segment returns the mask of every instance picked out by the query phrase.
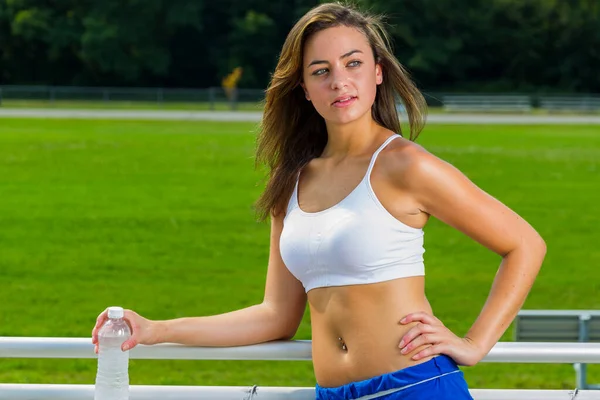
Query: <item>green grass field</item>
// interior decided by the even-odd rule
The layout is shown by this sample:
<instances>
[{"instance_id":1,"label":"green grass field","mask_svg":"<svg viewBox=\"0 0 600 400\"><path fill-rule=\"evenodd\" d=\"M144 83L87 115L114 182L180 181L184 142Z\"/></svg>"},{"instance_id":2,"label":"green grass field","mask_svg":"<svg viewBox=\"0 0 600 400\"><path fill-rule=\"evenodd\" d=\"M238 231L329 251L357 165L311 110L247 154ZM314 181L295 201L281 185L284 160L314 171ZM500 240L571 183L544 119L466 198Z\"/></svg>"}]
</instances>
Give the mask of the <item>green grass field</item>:
<instances>
[{"instance_id":1,"label":"green grass field","mask_svg":"<svg viewBox=\"0 0 600 400\"><path fill-rule=\"evenodd\" d=\"M123 305L153 319L220 313L261 302L268 251L268 224L255 222L252 205L261 190L261 174L253 169L254 124L239 123L34 120L0 119L0 336L89 337L96 315L108 305ZM418 141L435 154L453 163L476 183L525 217L545 238L549 249L546 261L525 307L532 309L600 308L600 251L598 247L600 136L599 127L569 126L454 126L429 125ZM437 315L458 334L464 334L480 310L501 259L459 233L433 219L426 229L427 294ZM314 380L310 362L272 362L131 360L131 384L313 386ZM464 370L471 388L573 388L575 375L571 365L484 363ZM54 360L4 359L0 361L0 383L94 383L96 360ZM306 314L296 338L310 339L309 318ZM590 368L590 381L599 381L600 368ZM503 339L511 340L512 328Z\"/></svg>"}]
</instances>

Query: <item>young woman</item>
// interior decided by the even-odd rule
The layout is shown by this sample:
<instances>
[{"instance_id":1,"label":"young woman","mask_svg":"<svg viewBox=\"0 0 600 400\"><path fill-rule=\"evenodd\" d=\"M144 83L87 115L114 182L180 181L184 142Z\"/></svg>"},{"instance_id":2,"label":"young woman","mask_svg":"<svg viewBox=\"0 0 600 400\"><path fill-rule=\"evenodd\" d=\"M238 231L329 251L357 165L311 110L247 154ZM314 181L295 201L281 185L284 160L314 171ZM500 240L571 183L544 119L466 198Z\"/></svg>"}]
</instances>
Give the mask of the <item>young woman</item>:
<instances>
[{"instance_id":1,"label":"young woman","mask_svg":"<svg viewBox=\"0 0 600 400\"><path fill-rule=\"evenodd\" d=\"M545 243L527 222L469 181L463 174L413 142L423 127L426 103L390 50L383 29L376 19L339 4L322 4L304 15L289 33L267 92L264 116L258 143L258 161L267 163L272 173L257 206L263 217L271 216L271 244L264 300L261 304L220 315L151 322L132 311L125 312L134 334L122 347L169 342L198 346L237 346L294 337L308 300L311 314L313 354L317 399L472 399L458 365L473 365L480 361L501 337L521 307L535 279L545 254ZM480 315L464 337L455 336L434 314L424 294L423 229L430 215L437 217L502 256L502 262ZM402 136L395 104L399 97L407 110L411 129L408 139ZM106 318L106 311L99 316L92 335L97 344L97 331Z\"/></svg>"}]
</instances>

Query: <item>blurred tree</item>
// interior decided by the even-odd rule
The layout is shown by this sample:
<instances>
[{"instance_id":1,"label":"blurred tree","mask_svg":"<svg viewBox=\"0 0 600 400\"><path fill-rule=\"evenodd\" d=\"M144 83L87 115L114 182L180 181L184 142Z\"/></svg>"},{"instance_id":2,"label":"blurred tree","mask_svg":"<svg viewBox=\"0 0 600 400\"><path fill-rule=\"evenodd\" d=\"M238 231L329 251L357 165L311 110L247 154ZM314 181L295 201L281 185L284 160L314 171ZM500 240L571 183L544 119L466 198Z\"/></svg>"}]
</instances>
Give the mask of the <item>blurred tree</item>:
<instances>
[{"instance_id":1,"label":"blurred tree","mask_svg":"<svg viewBox=\"0 0 600 400\"><path fill-rule=\"evenodd\" d=\"M497 14L505 19L501 22L512 28L504 31L504 46L498 46L499 51L498 58L507 60L505 74L510 79L528 87L554 91L558 88L564 91L600 92L600 78L597 72L600 68L600 3L596 0L533 0L526 2L515 0L496 0L497 5L502 11Z\"/></svg>"},{"instance_id":2,"label":"blurred tree","mask_svg":"<svg viewBox=\"0 0 600 400\"><path fill-rule=\"evenodd\" d=\"M6 64L2 75L12 80L29 82L46 82L51 83L56 80L60 80L61 72L76 58L65 53L65 49L70 47L73 40L77 40L80 33L76 16L59 7L67 5L63 2L52 8L42 5L38 5L36 1L30 0L6 0L0 3L0 35L9 35L5 40L0 40L0 48ZM47 68L49 63L58 67L51 69Z\"/></svg>"},{"instance_id":3,"label":"blurred tree","mask_svg":"<svg viewBox=\"0 0 600 400\"><path fill-rule=\"evenodd\" d=\"M265 87L289 29L306 10L329 0L170 0L65 0L58 2L43 0L0 0L0 83L201 87L218 86L233 68L239 66L245 69L239 87ZM420 87L436 90L496 91L500 90L600 92L600 2L595 0L457 0L448 3L437 0L353 0L362 8L387 15L387 27L395 45L395 53L411 72Z\"/></svg>"},{"instance_id":4,"label":"blurred tree","mask_svg":"<svg viewBox=\"0 0 600 400\"><path fill-rule=\"evenodd\" d=\"M12 44L13 42L10 31L10 18L4 2L0 2L0 83L10 81L11 77L11 74L9 70L12 66L11 57L12 59Z\"/></svg>"},{"instance_id":5,"label":"blurred tree","mask_svg":"<svg viewBox=\"0 0 600 400\"><path fill-rule=\"evenodd\" d=\"M275 24L271 18L264 14L249 10L243 18L235 18L233 21L233 28L229 38L229 56L227 60L227 64L240 65L245 65L244 74L241 83L248 87L260 87L264 85L269 73L273 68L274 63L278 49L272 42L279 42L272 39L276 37Z\"/></svg>"},{"instance_id":6,"label":"blurred tree","mask_svg":"<svg viewBox=\"0 0 600 400\"><path fill-rule=\"evenodd\" d=\"M489 0L456 0L452 2L442 2L434 0L389 0L385 1L363 0L371 9L386 16L386 25L394 43L395 53L399 59L411 72L419 85L432 88L446 88L465 81L473 82L478 80L477 72L483 63L482 57L491 51L487 35L491 30L490 21L494 13Z\"/></svg>"},{"instance_id":7,"label":"blurred tree","mask_svg":"<svg viewBox=\"0 0 600 400\"><path fill-rule=\"evenodd\" d=\"M600 18L599 13L600 3L596 0L527 0L458 0L451 2L441 2L434 0L362 0L362 3L388 16L389 30L396 44L396 54L416 77L421 86L443 90L496 91L501 90L534 91L549 88L561 91L600 91L600 77L596 72L600 64Z\"/></svg>"},{"instance_id":8,"label":"blurred tree","mask_svg":"<svg viewBox=\"0 0 600 400\"><path fill-rule=\"evenodd\" d=\"M81 38L81 57L90 72L95 75L108 74L125 81L133 83L148 75L165 75L168 71L171 60L167 39L179 29L190 27L198 30L202 29L201 16L203 1L171 0L121 0L115 1L94 2L83 19L84 32Z\"/></svg>"},{"instance_id":9,"label":"blurred tree","mask_svg":"<svg viewBox=\"0 0 600 400\"><path fill-rule=\"evenodd\" d=\"M202 2L182 0L127 0L98 2L70 0L51 3L38 0L4 0L2 7L4 20L10 24L10 42L20 49L18 54L12 53L11 60L19 67L15 72L23 83L45 82L56 83L67 80L81 84L87 83L102 84L121 83L134 84L146 75L161 75L167 72L170 61L167 38L180 27L191 26L199 29Z\"/></svg>"}]
</instances>

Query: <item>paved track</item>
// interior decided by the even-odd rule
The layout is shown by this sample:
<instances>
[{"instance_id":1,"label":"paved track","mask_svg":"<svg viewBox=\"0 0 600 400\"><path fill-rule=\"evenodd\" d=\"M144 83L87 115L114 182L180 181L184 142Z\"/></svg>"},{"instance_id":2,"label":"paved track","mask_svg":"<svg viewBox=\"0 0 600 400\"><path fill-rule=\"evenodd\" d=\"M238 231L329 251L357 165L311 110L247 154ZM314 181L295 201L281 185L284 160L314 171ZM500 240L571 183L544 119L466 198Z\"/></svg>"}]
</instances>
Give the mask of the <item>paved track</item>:
<instances>
[{"instance_id":1,"label":"paved track","mask_svg":"<svg viewBox=\"0 0 600 400\"><path fill-rule=\"evenodd\" d=\"M0 109L0 118L27 118L50 119L101 119L124 120L188 120L223 121L241 121L256 122L260 121L261 112L247 112L239 111L235 112L221 111L178 111L156 110L92 110L70 109ZM430 114L428 118L428 123L451 124L496 124L519 125L561 124L572 125L600 125L600 116L582 116L510 115L488 114Z\"/></svg>"}]
</instances>

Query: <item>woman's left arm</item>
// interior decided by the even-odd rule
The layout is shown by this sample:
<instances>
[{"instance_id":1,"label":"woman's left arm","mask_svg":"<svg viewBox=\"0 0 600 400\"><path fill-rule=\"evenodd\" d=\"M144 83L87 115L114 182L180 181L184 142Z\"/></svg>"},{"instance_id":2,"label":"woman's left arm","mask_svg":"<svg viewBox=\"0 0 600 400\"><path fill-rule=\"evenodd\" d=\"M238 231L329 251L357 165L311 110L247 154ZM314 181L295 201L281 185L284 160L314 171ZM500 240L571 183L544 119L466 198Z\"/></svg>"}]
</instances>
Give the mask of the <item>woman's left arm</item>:
<instances>
[{"instance_id":1,"label":"woman's left arm","mask_svg":"<svg viewBox=\"0 0 600 400\"><path fill-rule=\"evenodd\" d=\"M509 326L522 306L537 276L546 252L546 245L540 235L522 218L503 204L480 189L456 168L416 146L409 150L409 160L403 174L403 184L417 201L422 211L457 229L502 257L502 261L492 285L490 293L478 317L464 338L459 338L451 332L435 317L424 313L416 313L406 316L400 323L420 322L405 335L400 344L405 353L423 344L432 345L415 355L413 359L439 354L446 354L462 365L473 365L480 361L494 346Z\"/></svg>"}]
</instances>

